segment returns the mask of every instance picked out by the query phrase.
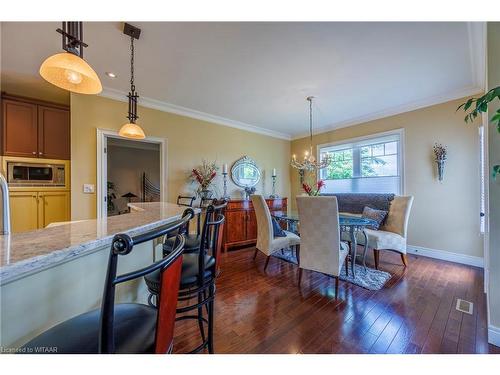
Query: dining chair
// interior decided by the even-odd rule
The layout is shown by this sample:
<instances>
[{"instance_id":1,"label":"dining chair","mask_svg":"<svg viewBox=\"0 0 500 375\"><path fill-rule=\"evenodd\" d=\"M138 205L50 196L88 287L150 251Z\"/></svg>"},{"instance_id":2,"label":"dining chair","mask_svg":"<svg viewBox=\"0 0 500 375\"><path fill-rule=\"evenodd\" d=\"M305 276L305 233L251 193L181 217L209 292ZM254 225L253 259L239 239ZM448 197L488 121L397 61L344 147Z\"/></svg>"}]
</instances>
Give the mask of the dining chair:
<instances>
[{"instance_id":1,"label":"dining chair","mask_svg":"<svg viewBox=\"0 0 500 375\"><path fill-rule=\"evenodd\" d=\"M177 205L189 207L191 207L193 206L193 202L196 200L196 196L185 196L179 195L177 198Z\"/></svg>"},{"instance_id":2,"label":"dining chair","mask_svg":"<svg viewBox=\"0 0 500 375\"><path fill-rule=\"evenodd\" d=\"M173 339L178 290L181 276L184 236L175 233L183 226L194 216L193 209L187 209L182 218L173 223L169 223L142 234L132 237L127 234L118 234L113 237L110 251L102 301L100 309L93 310L79 315L50 328L24 345L21 352L30 352L35 353L37 348L57 348L56 354L126 353L130 354L151 353L171 353L173 346ZM118 259L131 253L136 245L153 240L160 236L173 234L177 237L174 250L166 257L145 267L117 276ZM152 272L159 272L159 283L160 305L156 308L140 303L115 303L115 292L117 285L140 278Z\"/></svg>"},{"instance_id":3,"label":"dining chair","mask_svg":"<svg viewBox=\"0 0 500 375\"><path fill-rule=\"evenodd\" d=\"M266 262L264 267L264 271L266 270L272 253L287 248L299 246L301 242L300 237L293 233L288 231L284 231L286 235L285 237L274 237L273 230L272 220L269 208L263 196L259 195L251 195L251 200L254 208L257 221L257 243L253 259L255 260L259 250L267 256Z\"/></svg>"},{"instance_id":4,"label":"dining chair","mask_svg":"<svg viewBox=\"0 0 500 375\"><path fill-rule=\"evenodd\" d=\"M379 266L380 256L380 250L388 250L400 253L403 264L406 268L408 266L407 251L407 232L410 213L414 198L413 196L396 196L391 202L385 223L377 230L365 229L369 248L373 249L376 270ZM359 244L364 244L364 239L360 237L361 243Z\"/></svg>"},{"instance_id":5,"label":"dining chair","mask_svg":"<svg viewBox=\"0 0 500 375\"><path fill-rule=\"evenodd\" d=\"M299 288L301 283L303 270L304 269L318 272L335 277L335 299L338 295L339 281L339 277L343 264L347 262L348 248L347 244L340 240L340 231L337 198L333 196L322 196L318 197L300 196L296 198L301 228L301 242L299 264Z\"/></svg>"}]
</instances>

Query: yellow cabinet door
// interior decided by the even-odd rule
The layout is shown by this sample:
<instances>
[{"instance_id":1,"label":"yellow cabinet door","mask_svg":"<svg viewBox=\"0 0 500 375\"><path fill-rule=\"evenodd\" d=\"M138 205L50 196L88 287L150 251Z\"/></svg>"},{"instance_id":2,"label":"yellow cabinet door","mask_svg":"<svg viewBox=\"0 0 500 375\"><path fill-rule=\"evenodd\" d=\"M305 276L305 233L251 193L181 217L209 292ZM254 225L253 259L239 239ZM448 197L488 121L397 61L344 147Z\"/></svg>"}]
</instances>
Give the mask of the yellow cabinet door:
<instances>
[{"instance_id":1,"label":"yellow cabinet door","mask_svg":"<svg viewBox=\"0 0 500 375\"><path fill-rule=\"evenodd\" d=\"M38 192L39 204L38 212L39 218L38 220L39 228L44 228L51 223L57 222L70 221L70 193L67 191L53 191L49 192Z\"/></svg>"},{"instance_id":2,"label":"yellow cabinet door","mask_svg":"<svg viewBox=\"0 0 500 375\"><path fill-rule=\"evenodd\" d=\"M37 192L10 192L9 199L10 199L11 221L12 231L15 233L38 229L38 199Z\"/></svg>"}]
</instances>

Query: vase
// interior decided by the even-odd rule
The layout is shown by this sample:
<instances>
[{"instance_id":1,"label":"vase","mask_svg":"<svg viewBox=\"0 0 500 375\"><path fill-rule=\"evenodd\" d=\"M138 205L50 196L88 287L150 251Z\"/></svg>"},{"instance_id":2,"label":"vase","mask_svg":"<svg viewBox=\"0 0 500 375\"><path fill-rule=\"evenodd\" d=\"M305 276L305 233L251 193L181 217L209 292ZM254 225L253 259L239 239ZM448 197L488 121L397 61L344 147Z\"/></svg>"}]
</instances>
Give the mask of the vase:
<instances>
[{"instance_id":1,"label":"vase","mask_svg":"<svg viewBox=\"0 0 500 375\"><path fill-rule=\"evenodd\" d=\"M444 175L444 170L445 160L447 159L438 159L437 161L436 159L438 174L438 179L439 181L443 181Z\"/></svg>"},{"instance_id":2,"label":"vase","mask_svg":"<svg viewBox=\"0 0 500 375\"><path fill-rule=\"evenodd\" d=\"M199 191L199 195L202 200L209 199L212 197L213 193L211 190L207 189L203 189Z\"/></svg>"}]
</instances>

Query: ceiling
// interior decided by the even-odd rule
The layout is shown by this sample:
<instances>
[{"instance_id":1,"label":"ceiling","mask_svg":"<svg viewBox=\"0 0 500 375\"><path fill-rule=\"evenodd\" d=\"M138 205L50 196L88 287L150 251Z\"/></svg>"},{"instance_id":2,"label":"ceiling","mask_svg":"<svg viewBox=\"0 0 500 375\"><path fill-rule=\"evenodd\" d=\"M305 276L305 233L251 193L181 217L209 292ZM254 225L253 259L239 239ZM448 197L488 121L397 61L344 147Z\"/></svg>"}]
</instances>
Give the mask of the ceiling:
<instances>
[{"instance_id":1,"label":"ceiling","mask_svg":"<svg viewBox=\"0 0 500 375\"><path fill-rule=\"evenodd\" d=\"M484 87L484 24L459 22L419 23L233 23L130 22L142 29L141 39L136 42L136 83L142 105L287 139L303 136L308 130L308 104L305 99L309 95L315 95L315 133L400 113L477 93ZM1 26L1 68L3 81L22 79L37 82L48 90L52 89L38 75L39 67L44 58L61 50L61 39L55 30L61 24L49 22L9 23L3 22ZM85 49L85 58L98 73L105 88L102 95L124 101L129 85L129 39L121 33L123 24L118 22L86 22L84 35L89 47ZM119 77L110 80L105 74L109 70Z\"/></svg>"}]
</instances>

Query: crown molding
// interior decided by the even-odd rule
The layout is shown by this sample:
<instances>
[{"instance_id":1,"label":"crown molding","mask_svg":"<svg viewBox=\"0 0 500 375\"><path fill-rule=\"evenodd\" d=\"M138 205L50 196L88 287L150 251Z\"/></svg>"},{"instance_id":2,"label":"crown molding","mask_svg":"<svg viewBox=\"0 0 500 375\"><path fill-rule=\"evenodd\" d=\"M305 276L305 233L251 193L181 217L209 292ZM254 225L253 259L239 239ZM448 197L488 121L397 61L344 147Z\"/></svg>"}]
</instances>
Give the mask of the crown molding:
<instances>
[{"instance_id":1,"label":"crown molding","mask_svg":"<svg viewBox=\"0 0 500 375\"><path fill-rule=\"evenodd\" d=\"M486 65L487 23L485 22L467 22L467 28L469 47L469 51L471 70L472 78L475 86L480 88L484 91L486 87Z\"/></svg>"},{"instance_id":2,"label":"crown molding","mask_svg":"<svg viewBox=\"0 0 500 375\"><path fill-rule=\"evenodd\" d=\"M331 124L325 127L318 128L313 134L316 135L351 126L358 125L368 122L392 116L439 104L481 93L484 91L484 88L474 86L445 94L419 100L397 106L387 108L387 109L351 119ZM309 136L309 133L305 132L296 135L292 135L292 140L300 139Z\"/></svg>"},{"instance_id":3,"label":"crown molding","mask_svg":"<svg viewBox=\"0 0 500 375\"><path fill-rule=\"evenodd\" d=\"M203 112L191 109L166 102L142 96L139 99L139 105L145 107L192 118L213 123L219 125L230 127L246 131L286 140L291 140L291 135L267 129L242 122L233 120ZM127 93L119 90L104 87L102 92L98 95L100 96L123 102L127 102Z\"/></svg>"}]
</instances>

